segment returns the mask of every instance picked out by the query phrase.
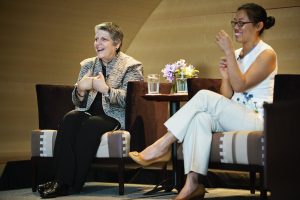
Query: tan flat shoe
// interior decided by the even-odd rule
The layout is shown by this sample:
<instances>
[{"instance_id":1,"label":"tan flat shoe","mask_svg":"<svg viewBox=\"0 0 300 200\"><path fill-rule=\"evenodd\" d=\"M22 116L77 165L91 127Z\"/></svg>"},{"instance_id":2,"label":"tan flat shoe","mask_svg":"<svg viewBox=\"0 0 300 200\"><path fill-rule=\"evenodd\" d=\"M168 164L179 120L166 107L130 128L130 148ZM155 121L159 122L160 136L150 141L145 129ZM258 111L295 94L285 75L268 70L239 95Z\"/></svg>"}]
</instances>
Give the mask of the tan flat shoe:
<instances>
[{"instance_id":1,"label":"tan flat shoe","mask_svg":"<svg viewBox=\"0 0 300 200\"><path fill-rule=\"evenodd\" d=\"M175 198L175 200L203 200L206 192L205 188L203 184L199 184L197 188L190 194L187 196L183 198L177 199L179 198Z\"/></svg>"},{"instance_id":2,"label":"tan flat shoe","mask_svg":"<svg viewBox=\"0 0 300 200\"><path fill-rule=\"evenodd\" d=\"M142 159L139 153L140 152L135 151L133 152L129 152L129 157L131 157L134 161L142 166L148 166L153 164L158 163L168 162L171 158L171 148L167 153L157 158L152 159L150 160L146 160Z\"/></svg>"}]
</instances>

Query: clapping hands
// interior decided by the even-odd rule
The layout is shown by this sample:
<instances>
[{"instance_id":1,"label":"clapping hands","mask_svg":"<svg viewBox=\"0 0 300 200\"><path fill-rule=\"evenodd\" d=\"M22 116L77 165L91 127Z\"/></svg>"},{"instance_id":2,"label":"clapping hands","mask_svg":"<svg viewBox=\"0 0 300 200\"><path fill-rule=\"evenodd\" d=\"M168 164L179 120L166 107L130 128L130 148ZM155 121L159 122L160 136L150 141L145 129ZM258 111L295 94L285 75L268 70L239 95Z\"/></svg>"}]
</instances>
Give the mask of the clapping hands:
<instances>
[{"instance_id":1,"label":"clapping hands","mask_svg":"<svg viewBox=\"0 0 300 200\"><path fill-rule=\"evenodd\" d=\"M216 36L216 42L221 49L225 54L227 54L233 51L234 51L233 44L233 43L229 35L223 30L221 30Z\"/></svg>"},{"instance_id":2,"label":"clapping hands","mask_svg":"<svg viewBox=\"0 0 300 200\"><path fill-rule=\"evenodd\" d=\"M99 75L93 78L93 89L97 91L102 93L103 94L107 94L107 93L109 89L109 88L106 83L105 80L105 79L102 73L100 72L99 71Z\"/></svg>"},{"instance_id":3,"label":"clapping hands","mask_svg":"<svg viewBox=\"0 0 300 200\"><path fill-rule=\"evenodd\" d=\"M81 79L81 80L76 83L76 85L80 92L81 91L91 90L93 89L92 85L93 85L92 81L93 82L92 72L89 70Z\"/></svg>"},{"instance_id":4,"label":"clapping hands","mask_svg":"<svg viewBox=\"0 0 300 200\"><path fill-rule=\"evenodd\" d=\"M227 79L229 78L228 74L227 61L226 57L221 57L219 64L219 68L220 74L221 74L223 79Z\"/></svg>"},{"instance_id":5,"label":"clapping hands","mask_svg":"<svg viewBox=\"0 0 300 200\"><path fill-rule=\"evenodd\" d=\"M216 36L216 42L225 55L225 57L221 57L219 64L219 70L223 79L227 79L229 78L228 71L228 60L227 56L233 54L234 52L233 42L232 41L229 35L223 30L221 30Z\"/></svg>"},{"instance_id":6,"label":"clapping hands","mask_svg":"<svg viewBox=\"0 0 300 200\"><path fill-rule=\"evenodd\" d=\"M89 70L75 85L77 86L78 90L79 94L80 93L90 90L95 90L104 94L105 94L108 92L109 88L106 83L103 75L100 71L98 75L99 76L92 76L92 72Z\"/></svg>"}]
</instances>

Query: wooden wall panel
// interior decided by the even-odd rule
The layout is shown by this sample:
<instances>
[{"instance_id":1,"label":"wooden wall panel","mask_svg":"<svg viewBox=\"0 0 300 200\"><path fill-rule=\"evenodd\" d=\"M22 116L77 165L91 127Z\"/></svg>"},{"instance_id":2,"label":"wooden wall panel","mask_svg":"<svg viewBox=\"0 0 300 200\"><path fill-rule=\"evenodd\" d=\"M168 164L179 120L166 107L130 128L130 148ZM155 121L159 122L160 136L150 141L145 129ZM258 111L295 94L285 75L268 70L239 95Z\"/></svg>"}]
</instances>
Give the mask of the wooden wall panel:
<instances>
[{"instance_id":1,"label":"wooden wall panel","mask_svg":"<svg viewBox=\"0 0 300 200\"><path fill-rule=\"evenodd\" d=\"M200 73L200 77L219 77L218 67L219 58L223 55L215 43L215 36L219 30L223 29L229 33L234 38L230 23L238 6L249 1L239 1L217 0L213 1L199 0L179 1L181 0L163 0L152 14L141 29L127 50L128 54L134 54L138 59L143 61L145 68L145 75L148 73L159 73L165 64L184 58L190 63L199 68ZM263 1L254 1L265 7L269 15L274 15L276 19L276 25L265 32L264 39L267 42L277 51L279 63L279 73L300 73L300 67L296 65L300 62L299 53L299 33L300 2L295 0L284 1L276 0L265 0ZM240 44L235 43L236 48L240 47Z\"/></svg>"},{"instance_id":2,"label":"wooden wall panel","mask_svg":"<svg viewBox=\"0 0 300 200\"><path fill-rule=\"evenodd\" d=\"M270 43L277 52L278 57L279 73L300 74L300 52L299 54L300 46L300 5L299 7L295 7L270 10L270 14L276 17L276 25L271 29L266 31L266 33L264 36L266 41Z\"/></svg>"}]
</instances>

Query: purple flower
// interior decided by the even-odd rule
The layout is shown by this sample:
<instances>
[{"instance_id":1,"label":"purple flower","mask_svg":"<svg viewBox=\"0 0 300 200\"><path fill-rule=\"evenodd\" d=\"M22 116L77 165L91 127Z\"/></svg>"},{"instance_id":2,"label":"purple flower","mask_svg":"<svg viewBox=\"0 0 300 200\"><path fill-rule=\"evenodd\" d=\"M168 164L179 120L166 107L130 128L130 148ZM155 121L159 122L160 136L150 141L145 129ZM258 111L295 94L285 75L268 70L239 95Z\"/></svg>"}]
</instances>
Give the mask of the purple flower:
<instances>
[{"instance_id":1,"label":"purple flower","mask_svg":"<svg viewBox=\"0 0 300 200\"><path fill-rule=\"evenodd\" d=\"M163 73L163 77L164 77L168 80L166 81L172 82L175 78L175 74L182 75L189 77L192 77L198 73L198 70L195 70L193 66L191 65L187 66L186 61L183 59L181 59L171 64L166 64L164 68L160 71Z\"/></svg>"},{"instance_id":2,"label":"purple flower","mask_svg":"<svg viewBox=\"0 0 300 200\"><path fill-rule=\"evenodd\" d=\"M165 68L163 68L161 72L163 73L163 77L165 77L169 82L173 82L174 78L175 78L175 74L176 70L186 65L185 62L185 60L181 59L180 60L172 64L167 64L166 63Z\"/></svg>"},{"instance_id":3,"label":"purple flower","mask_svg":"<svg viewBox=\"0 0 300 200\"><path fill-rule=\"evenodd\" d=\"M164 77L170 82L172 82L174 79L174 74L177 68L177 66L173 64L167 64L163 70L162 68L163 77Z\"/></svg>"}]
</instances>

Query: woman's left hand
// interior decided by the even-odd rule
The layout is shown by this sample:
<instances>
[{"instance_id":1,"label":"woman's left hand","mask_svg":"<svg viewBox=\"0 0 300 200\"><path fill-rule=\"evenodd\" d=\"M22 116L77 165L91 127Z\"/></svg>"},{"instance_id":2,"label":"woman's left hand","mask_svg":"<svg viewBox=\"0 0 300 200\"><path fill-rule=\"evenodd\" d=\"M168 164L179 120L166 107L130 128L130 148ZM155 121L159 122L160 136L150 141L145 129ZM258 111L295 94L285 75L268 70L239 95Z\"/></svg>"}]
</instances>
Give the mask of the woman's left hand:
<instances>
[{"instance_id":1,"label":"woman's left hand","mask_svg":"<svg viewBox=\"0 0 300 200\"><path fill-rule=\"evenodd\" d=\"M93 89L103 94L107 94L109 89L108 85L106 84L105 79L102 73L100 72L98 76L94 77L93 82Z\"/></svg>"},{"instance_id":2,"label":"woman's left hand","mask_svg":"<svg viewBox=\"0 0 300 200\"><path fill-rule=\"evenodd\" d=\"M216 36L216 42L219 46L221 49L226 55L232 52L234 52L233 44L231 39L227 33L223 30L221 30Z\"/></svg>"},{"instance_id":3,"label":"woman's left hand","mask_svg":"<svg viewBox=\"0 0 300 200\"><path fill-rule=\"evenodd\" d=\"M219 64L219 70L221 75L223 79L228 79L229 77L228 72L227 61L226 57L221 57Z\"/></svg>"}]
</instances>

